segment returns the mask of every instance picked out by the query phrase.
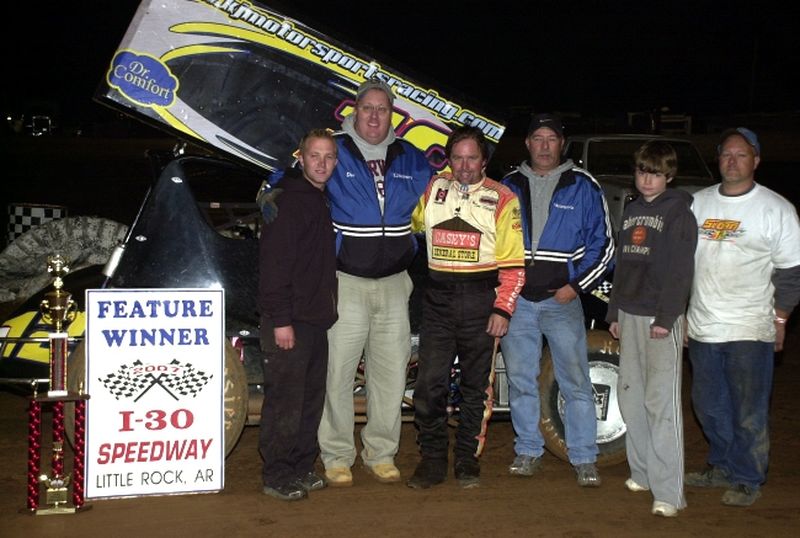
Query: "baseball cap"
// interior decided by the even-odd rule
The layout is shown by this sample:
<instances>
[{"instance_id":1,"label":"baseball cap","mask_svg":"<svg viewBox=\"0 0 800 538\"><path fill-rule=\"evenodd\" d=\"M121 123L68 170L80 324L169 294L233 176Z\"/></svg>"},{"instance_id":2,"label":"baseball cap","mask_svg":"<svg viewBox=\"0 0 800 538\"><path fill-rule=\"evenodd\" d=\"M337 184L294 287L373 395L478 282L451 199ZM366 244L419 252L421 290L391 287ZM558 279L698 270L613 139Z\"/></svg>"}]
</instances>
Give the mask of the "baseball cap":
<instances>
[{"instance_id":1,"label":"baseball cap","mask_svg":"<svg viewBox=\"0 0 800 538\"><path fill-rule=\"evenodd\" d=\"M358 88L356 94L356 99L357 101L361 99L365 93L371 90L376 89L380 90L387 94L391 105L393 103L395 96L388 84L379 79L367 79Z\"/></svg>"},{"instance_id":2,"label":"baseball cap","mask_svg":"<svg viewBox=\"0 0 800 538\"><path fill-rule=\"evenodd\" d=\"M563 138L563 124L560 118L553 114L543 113L541 114L537 114L532 117L528 130L528 136L530 136L533 132L542 127L547 127L554 131L558 136Z\"/></svg>"},{"instance_id":3,"label":"baseball cap","mask_svg":"<svg viewBox=\"0 0 800 538\"><path fill-rule=\"evenodd\" d=\"M744 138L748 144L754 148L756 157L760 155L760 144L756 134L752 131L744 127L738 127L736 128L731 128L726 130L722 133L718 147L718 154L721 153L722 146L729 137L733 135L738 135Z\"/></svg>"}]
</instances>

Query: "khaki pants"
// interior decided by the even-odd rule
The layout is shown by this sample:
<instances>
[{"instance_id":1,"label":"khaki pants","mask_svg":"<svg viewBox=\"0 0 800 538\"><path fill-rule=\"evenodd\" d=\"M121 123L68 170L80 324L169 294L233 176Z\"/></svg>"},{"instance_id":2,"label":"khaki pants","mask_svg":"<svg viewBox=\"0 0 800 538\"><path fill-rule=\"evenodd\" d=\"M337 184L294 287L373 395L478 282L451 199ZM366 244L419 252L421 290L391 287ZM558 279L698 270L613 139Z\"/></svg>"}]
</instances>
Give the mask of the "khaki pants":
<instances>
[{"instance_id":1,"label":"khaki pants","mask_svg":"<svg viewBox=\"0 0 800 538\"><path fill-rule=\"evenodd\" d=\"M378 279L358 277L338 272L338 322L328 331L329 351L325 403L318 436L322 460L326 468L351 467L355 460L353 389L356 372L363 353L366 357L365 370L367 401L367 423L361 431L363 449L361 456L365 464L392 463L398 450L401 424L401 406L405 388L407 367L411 350L408 302L413 286L410 276L404 272Z\"/></svg>"}]
</instances>

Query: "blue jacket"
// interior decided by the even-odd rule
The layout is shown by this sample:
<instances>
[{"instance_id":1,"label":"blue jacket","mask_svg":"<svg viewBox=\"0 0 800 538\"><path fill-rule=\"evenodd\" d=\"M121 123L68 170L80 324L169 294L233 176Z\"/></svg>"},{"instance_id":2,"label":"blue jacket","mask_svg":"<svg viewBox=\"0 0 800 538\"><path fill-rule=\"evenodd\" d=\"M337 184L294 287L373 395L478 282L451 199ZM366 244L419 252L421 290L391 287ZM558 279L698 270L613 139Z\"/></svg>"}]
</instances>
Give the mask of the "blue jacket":
<instances>
[{"instance_id":1,"label":"blue jacket","mask_svg":"<svg viewBox=\"0 0 800 538\"><path fill-rule=\"evenodd\" d=\"M336 239L338 268L343 272L357 276L373 278L385 277L405 270L409 267L418 249L418 243L411 231L411 214L434 172L423 153L411 144L398 138L387 147L384 176L384 214L381 213L373 175L360 151L350 136L342 131L334 135L338 148L338 163L326 187ZM279 171L270 178L269 183L276 186L282 175Z\"/></svg>"},{"instance_id":2,"label":"blue jacket","mask_svg":"<svg viewBox=\"0 0 800 538\"><path fill-rule=\"evenodd\" d=\"M607 207L601 188L588 172L576 167L569 167L561 174L550 201L548 217L535 253L531 253L531 204L529 178L517 169L505 176L502 181L518 196L521 208L526 267L526 283L522 292L523 297L532 301L540 301L553 296L556 290L566 284L570 285L579 293L590 291L603 281L604 275L613 268L614 254L614 245Z\"/></svg>"}]
</instances>

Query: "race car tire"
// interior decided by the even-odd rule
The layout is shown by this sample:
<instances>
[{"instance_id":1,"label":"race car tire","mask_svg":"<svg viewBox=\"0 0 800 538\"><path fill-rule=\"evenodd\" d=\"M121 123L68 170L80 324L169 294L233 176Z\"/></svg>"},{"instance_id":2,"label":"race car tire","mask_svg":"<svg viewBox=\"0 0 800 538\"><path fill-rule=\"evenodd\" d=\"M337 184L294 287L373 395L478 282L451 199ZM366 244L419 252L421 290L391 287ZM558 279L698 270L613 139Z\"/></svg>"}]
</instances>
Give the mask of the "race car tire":
<instances>
[{"instance_id":1,"label":"race car tire","mask_svg":"<svg viewBox=\"0 0 800 538\"><path fill-rule=\"evenodd\" d=\"M617 381L619 374L619 343L604 331L592 330L587 333L587 347L590 372L598 417L597 426L597 441L599 452L597 459L597 466L608 466L626 461L625 436L626 428L618 407L617 394ZM544 438L546 448L555 456L565 461L569 461L563 423L564 409L564 400L559 391L549 348L545 347L542 358L539 387L541 405L540 428Z\"/></svg>"},{"instance_id":2,"label":"race car tire","mask_svg":"<svg viewBox=\"0 0 800 538\"><path fill-rule=\"evenodd\" d=\"M116 221L97 217L79 216L53 220L37 226L20 235L0 253L0 302L8 302L21 303L51 283L53 278L47 271L47 258L55 254L59 254L68 260L71 272L93 265L105 265L116 246L124 240L128 227Z\"/></svg>"},{"instance_id":3,"label":"race car tire","mask_svg":"<svg viewBox=\"0 0 800 538\"><path fill-rule=\"evenodd\" d=\"M226 456L232 452L238 441L244 428L247 417L248 393L247 381L244 367L237 352L227 340L225 346L225 383L223 396L224 402L224 422L225 452ZM85 356L85 343L81 342L68 359L67 376L68 391L78 393L83 389L86 369ZM73 405L66 405L65 410L65 428L68 440L74 447L74 409ZM88 405L92 406L91 398Z\"/></svg>"}]
</instances>

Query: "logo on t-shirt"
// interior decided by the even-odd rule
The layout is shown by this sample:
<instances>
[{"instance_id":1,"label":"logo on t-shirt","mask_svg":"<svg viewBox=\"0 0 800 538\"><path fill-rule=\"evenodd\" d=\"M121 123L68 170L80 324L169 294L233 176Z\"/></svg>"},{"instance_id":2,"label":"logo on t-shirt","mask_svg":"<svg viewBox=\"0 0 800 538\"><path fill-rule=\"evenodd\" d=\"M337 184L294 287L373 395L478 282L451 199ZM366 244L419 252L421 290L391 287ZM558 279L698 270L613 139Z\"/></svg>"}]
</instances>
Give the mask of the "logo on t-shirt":
<instances>
[{"instance_id":1,"label":"logo on t-shirt","mask_svg":"<svg viewBox=\"0 0 800 538\"><path fill-rule=\"evenodd\" d=\"M740 229L741 221L709 218L705 220L699 228L699 238L704 240L723 241L732 241L744 234L745 229Z\"/></svg>"}]
</instances>

